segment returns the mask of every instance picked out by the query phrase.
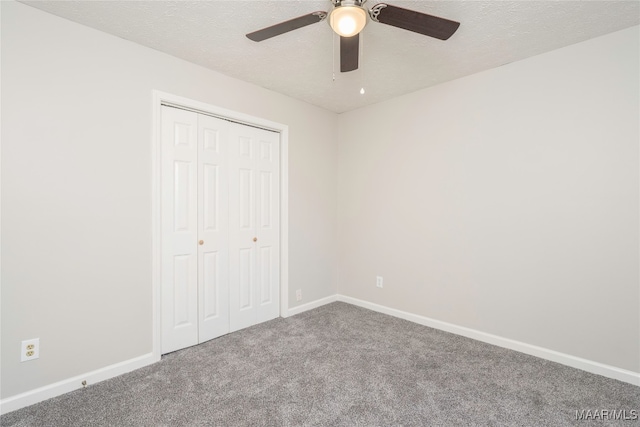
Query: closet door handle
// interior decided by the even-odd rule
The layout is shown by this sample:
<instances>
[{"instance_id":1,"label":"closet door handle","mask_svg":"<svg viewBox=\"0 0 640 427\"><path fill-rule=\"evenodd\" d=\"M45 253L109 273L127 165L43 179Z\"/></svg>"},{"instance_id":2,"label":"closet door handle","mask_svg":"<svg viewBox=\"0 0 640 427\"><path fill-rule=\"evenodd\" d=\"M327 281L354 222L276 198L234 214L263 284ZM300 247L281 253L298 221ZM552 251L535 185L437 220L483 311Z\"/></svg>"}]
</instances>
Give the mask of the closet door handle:
<instances>
[{"instance_id":1,"label":"closet door handle","mask_svg":"<svg viewBox=\"0 0 640 427\"><path fill-rule=\"evenodd\" d=\"M205 244L204 243L204 240L199 240L198 244L201 245Z\"/></svg>"},{"instance_id":2,"label":"closet door handle","mask_svg":"<svg viewBox=\"0 0 640 427\"><path fill-rule=\"evenodd\" d=\"M253 240L253 242L257 242L257 237L254 237Z\"/></svg>"}]
</instances>

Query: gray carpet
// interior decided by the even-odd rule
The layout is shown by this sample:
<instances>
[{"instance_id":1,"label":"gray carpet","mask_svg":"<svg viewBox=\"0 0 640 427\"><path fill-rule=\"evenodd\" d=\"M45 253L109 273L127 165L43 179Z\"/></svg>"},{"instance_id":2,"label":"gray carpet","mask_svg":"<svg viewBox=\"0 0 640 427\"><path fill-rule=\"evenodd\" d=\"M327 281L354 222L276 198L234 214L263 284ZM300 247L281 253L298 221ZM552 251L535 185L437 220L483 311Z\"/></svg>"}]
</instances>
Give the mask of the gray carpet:
<instances>
[{"instance_id":1,"label":"gray carpet","mask_svg":"<svg viewBox=\"0 0 640 427\"><path fill-rule=\"evenodd\" d=\"M1 416L1 426L437 426L480 425L560 426L567 425L639 425L638 421L609 420L576 421L576 411L626 410L628 418L633 410L640 412L640 388L537 358L440 331L343 303L334 303L285 319L278 319L164 356L160 362L134 372Z\"/></svg>"}]
</instances>

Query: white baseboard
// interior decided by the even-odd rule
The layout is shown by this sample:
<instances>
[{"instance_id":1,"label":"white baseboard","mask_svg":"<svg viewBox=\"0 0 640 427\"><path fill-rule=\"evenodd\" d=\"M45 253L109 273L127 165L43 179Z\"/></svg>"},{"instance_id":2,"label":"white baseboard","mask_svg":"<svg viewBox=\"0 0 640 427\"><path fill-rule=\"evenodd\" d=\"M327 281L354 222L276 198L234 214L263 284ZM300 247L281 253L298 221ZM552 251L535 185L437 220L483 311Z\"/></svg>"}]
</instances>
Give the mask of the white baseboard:
<instances>
[{"instance_id":1,"label":"white baseboard","mask_svg":"<svg viewBox=\"0 0 640 427\"><path fill-rule=\"evenodd\" d=\"M0 400L0 414L4 414L72 391L82 387L82 381L86 380L89 385L115 377L159 361L159 357L150 353L145 355L126 361L112 365L81 375L76 376L68 379ZM287 317L297 314L337 301L337 295L333 295L292 308L288 309L286 313L283 317Z\"/></svg>"},{"instance_id":2,"label":"white baseboard","mask_svg":"<svg viewBox=\"0 0 640 427\"><path fill-rule=\"evenodd\" d=\"M289 309L284 317L295 315L336 301L340 301L413 322L419 324L459 335L501 347L517 351L568 366L635 385L640 387L640 373L630 371L521 342L441 321L338 294L314 301ZM82 387L81 382L86 380L89 385L112 378L157 362L159 358L151 353L119 363L17 395L0 400L0 414L4 414L66 393Z\"/></svg>"},{"instance_id":3,"label":"white baseboard","mask_svg":"<svg viewBox=\"0 0 640 427\"><path fill-rule=\"evenodd\" d=\"M118 363L93 371L23 393L0 400L0 414L4 414L72 391L83 387L81 382L86 380L88 386L112 378L157 362L158 358L149 353L129 360Z\"/></svg>"},{"instance_id":4,"label":"white baseboard","mask_svg":"<svg viewBox=\"0 0 640 427\"><path fill-rule=\"evenodd\" d=\"M307 311L328 304L337 300L338 295L331 295L331 296L323 298L292 308L288 309L286 315L281 317L287 317Z\"/></svg>"},{"instance_id":5,"label":"white baseboard","mask_svg":"<svg viewBox=\"0 0 640 427\"><path fill-rule=\"evenodd\" d=\"M513 350L582 370L635 385L640 387L640 373L626 370L544 348L498 336L476 330L414 314L338 294L336 300L358 306L430 327L470 338L501 347Z\"/></svg>"}]
</instances>

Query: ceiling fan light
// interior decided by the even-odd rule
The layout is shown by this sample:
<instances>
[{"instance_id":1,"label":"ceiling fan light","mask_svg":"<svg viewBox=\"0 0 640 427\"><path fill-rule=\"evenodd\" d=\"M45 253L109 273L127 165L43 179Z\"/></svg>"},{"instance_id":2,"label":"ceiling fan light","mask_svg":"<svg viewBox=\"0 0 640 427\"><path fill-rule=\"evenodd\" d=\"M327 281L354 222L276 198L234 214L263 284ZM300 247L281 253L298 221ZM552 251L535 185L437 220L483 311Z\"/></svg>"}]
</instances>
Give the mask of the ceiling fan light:
<instances>
[{"instance_id":1,"label":"ceiling fan light","mask_svg":"<svg viewBox=\"0 0 640 427\"><path fill-rule=\"evenodd\" d=\"M360 33L367 23L367 12L361 7L353 5L346 5L334 8L331 12L329 19L330 27L339 35L343 37L351 37Z\"/></svg>"}]
</instances>

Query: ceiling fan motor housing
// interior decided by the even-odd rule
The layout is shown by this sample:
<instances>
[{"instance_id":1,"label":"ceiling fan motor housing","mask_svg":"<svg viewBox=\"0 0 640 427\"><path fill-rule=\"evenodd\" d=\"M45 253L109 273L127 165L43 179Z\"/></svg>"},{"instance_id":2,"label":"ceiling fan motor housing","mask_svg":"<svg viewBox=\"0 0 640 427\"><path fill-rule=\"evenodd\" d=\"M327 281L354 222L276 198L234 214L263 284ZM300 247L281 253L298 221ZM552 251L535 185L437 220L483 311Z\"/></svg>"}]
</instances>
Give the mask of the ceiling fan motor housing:
<instances>
[{"instance_id":1,"label":"ceiling fan motor housing","mask_svg":"<svg viewBox=\"0 0 640 427\"><path fill-rule=\"evenodd\" d=\"M345 6L355 6L362 7L363 5L367 0L332 0L334 7Z\"/></svg>"}]
</instances>

